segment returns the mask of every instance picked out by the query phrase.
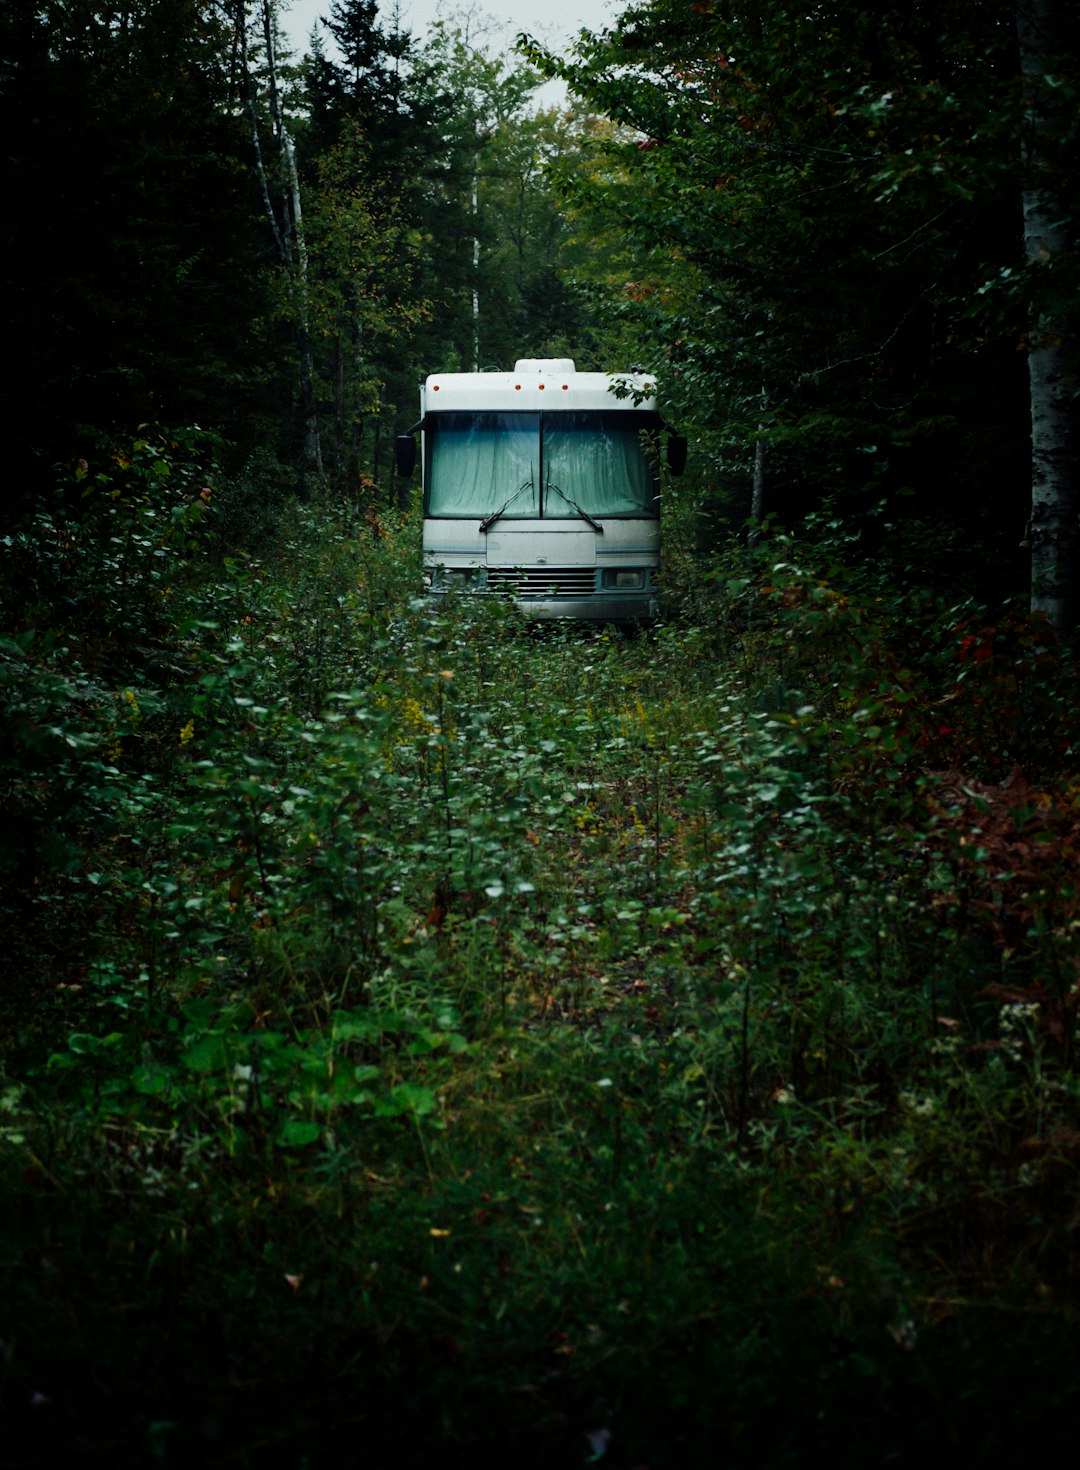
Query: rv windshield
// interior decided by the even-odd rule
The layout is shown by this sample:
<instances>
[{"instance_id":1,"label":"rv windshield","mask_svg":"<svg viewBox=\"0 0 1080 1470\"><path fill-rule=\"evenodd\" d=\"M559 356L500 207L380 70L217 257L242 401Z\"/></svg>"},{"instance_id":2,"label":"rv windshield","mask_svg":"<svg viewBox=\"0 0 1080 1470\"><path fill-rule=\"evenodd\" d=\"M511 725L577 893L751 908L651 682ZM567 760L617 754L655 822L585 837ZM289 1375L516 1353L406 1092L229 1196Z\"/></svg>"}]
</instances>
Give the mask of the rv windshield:
<instances>
[{"instance_id":1,"label":"rv windshield","mask_svg":"<svg viewBox=\"0 0 1080 1470\"><path fill-rule=\"evenodd\" d=\"M477 412L440 414L429 420L430 466L428 481L428 515L485 517L513 498L505 514L537 517L540 513L539 486L539 414Z\"/></svg>"},{"instance_id":2,"label":"rv windshield","mask_svg":"<svg viewBox=\"0 0 1080 1470\"><path fill-rule=\"evenodd\" d=\"M544 416L542 465L545 489L549 486L557 487L564 502L560 507L559 497L544 496L543 514L549 516L567 515L566 498L590 516L629 516L656 515L658 507L656 478L642 441L642 428L625 413L581 412Z\"/></svg>"},{"instance_id":3,"label":"rv windshield","mask_svg":"<svg viewBox=\"0 0 1080 1470\"><path fill-rule=\"evenodd\" d=\"M431 414L425 427L428 440L427 515L435 517L488 517L495 513L507 518L594 516L656 517L659 508L656 456L649 451L645 431L655 428L656 416L614 412L505 413L480 411Z\"/></svg>"}]
</instances>

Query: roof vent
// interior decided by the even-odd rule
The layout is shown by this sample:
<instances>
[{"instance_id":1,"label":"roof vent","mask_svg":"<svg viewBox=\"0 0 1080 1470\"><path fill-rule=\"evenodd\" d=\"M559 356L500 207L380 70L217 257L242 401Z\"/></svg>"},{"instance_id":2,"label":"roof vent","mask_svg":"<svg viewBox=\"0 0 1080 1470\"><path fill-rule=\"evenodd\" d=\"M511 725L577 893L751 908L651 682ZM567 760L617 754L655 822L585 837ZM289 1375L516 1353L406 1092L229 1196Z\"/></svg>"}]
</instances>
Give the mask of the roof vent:
<instances>
[{"instance_id":1,"label":"roof vent","mask_svg":"<svg viewBox=\"0 0 1080 1470\"><path fill-rule=\"evenodd\" d=\"M520 374L559 375L571 374L575 372L575 362L571 359L551 359L521 359L516 362L514 372Z\"/></svg>"}]
</instances>

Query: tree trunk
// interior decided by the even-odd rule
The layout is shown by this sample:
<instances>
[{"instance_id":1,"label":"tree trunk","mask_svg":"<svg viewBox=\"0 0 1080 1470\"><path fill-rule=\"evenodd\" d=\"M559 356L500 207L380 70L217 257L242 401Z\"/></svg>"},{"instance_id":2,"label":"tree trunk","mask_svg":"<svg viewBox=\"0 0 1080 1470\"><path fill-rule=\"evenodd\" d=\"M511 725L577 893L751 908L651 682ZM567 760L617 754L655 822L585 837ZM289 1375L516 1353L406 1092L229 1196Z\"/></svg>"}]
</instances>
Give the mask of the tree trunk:
<instances>
[{"instance_id":1,"label":"tree trunk","mask_svg":"<svg viewBox=\"0 0 1080 1470\"><path fill-rule=\"evenodd\" d=\"M305 474L313 474L321 481L323 474L317 407L314 389L314 362L309 325L306 247L303 226L299 181L291 135L282 127L281 142L291 206L292 224L297 246L295 285L298 315L300 358L300 397L304 434L302 465Z\"/></svg>"},{"instance_id":2,"label":"tree trunk","mask_svg":"<svg viewBox=\"0 0 1080 1470\"><path fill-rule=\"evenodd\" d=\"M1080 560L1076 450L1073 425L1074 378L1066 355L1072 324L1063 313L1033 307L1029 325L1028 354L1031 424L1031 610L1043 613L1058 632L1070 631L1077 622L1077 576ZM1054 62L1061 10L1060 0L1021 0L1016 12L1023 74L1029 81L1029 132L1024 144L1025 184L1022 197L1024 241L1029 271L1049 272L1067 247L1061 207L1043 145L1049 125L1040 101L1044 77Z\"/></svg>"},{"instance_id":3,"label":"tree trunk","mask_svg":"<svg viewBox=\"0 0 1080 1470\"><path fill-rule=\"evenodd\" d=\"M748 545L752 548L758 544L762 524L765 512L765 443L761 436L765 426L763 420L759 425L759 438L755 441L750 518L751 523L748 538ZM764 388L761 395L761 406L764 415L767 400Z\"/></svg>"},{"instance_id":4,"label":"tree trunk","mask_svg":"<svg viewBox=\"0 0 1080 1470\"><path fill-rule=\"evenodd\" d=\"M479 369L479 319L480 315L479 296L480 243L479 234L479 173L480 167L479 148L478 143L474 149L471 196L471 219L473 235L472 248L472 282L471 305L472 337L472 370L475 374ZM480 121L477 117L474 121L474 131L478 138L480 130Z\"/></svg>"},{"instance_id":5,"label":"tree trunk","mask_svg":"<svg viewBox=\"0 0 1080 1470\"><path fill-rule=\"evenodd\" d=\"M261 147L256 92L248 61L245 9L242 4L238 9L238 24L240 57L246 101L248 109L253 153L264 211L272 232L279 259L285 268L289 268L288 242L280 227L273 205Z\"/></svg>"},{"instance_id":6,"label":"tree trunk","mask_svg":"<svg viewBox=\"0 0 1080 1470\"><path fill-rule=\"evenodd\" d=\"M239 7L241 59L250 114L255 164L265 210L294 302L298 343L300 416L303 424L302 468L305 475L323 476L317 412L314 390L314 368L308 317L307 268L299 183L292 141L285 127L276 75L273 0L262 0L261 16L267 63L270 118L278 148L283 200L283 224L279 224L272 202L259 139L255 83L249 67L244 4Z\"/></svg>"}]
</instances>

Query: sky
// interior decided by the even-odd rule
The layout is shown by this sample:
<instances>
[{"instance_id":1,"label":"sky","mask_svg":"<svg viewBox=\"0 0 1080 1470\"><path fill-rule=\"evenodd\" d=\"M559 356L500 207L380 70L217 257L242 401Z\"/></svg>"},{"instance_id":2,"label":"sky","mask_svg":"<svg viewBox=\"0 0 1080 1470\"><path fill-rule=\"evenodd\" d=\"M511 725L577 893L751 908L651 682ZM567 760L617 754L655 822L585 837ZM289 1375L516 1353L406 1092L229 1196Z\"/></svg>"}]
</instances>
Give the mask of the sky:
<instances>
[{"instance_id":1,"label":"sky","mask_svg":"<svg viewBox=\"0 0 1080 1470\"><path fill-rule=\"evenodd\" d=\"M471 10L479 21L490 20L488 44L492 50L509 50L516 35L523 30L555 49L562 49L583 28L600 32L626 7L627 0L400 0L403 26L421 42L428 26L436 19L452 20ZM290 42L298 54L306 50L311 30L319 17L329 13L331 0L282 0L281 24ZM380 17L385 22L392 13L393 0L380 0ZM555 99L545 87L535 99L542 105L550 105Z\"/></svg>"}]
</instances>

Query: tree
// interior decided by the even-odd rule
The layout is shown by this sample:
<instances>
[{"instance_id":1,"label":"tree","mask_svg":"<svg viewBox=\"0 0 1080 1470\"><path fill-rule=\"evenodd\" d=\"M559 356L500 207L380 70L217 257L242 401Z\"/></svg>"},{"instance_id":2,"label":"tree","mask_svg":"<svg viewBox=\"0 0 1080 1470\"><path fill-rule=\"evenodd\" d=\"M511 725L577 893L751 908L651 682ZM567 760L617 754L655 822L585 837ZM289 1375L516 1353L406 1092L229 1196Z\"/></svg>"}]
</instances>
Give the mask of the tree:
<instances>
[{"instance_id":1,"label":"tree","mask_svg":"<svg viewBox=\"0 0 1080 1470\"><path fill-rule=\"evenodd\" d=\"M431 141L438 164L421 201L422 218L434 244L433 273L429 288L435 307L429 361L462 368L510 363L520 355L564 354L585 328L581 302L565 277L572 244L566 213L548 178L548 165L575 151L576 122L555 113L529 110L540 77L534 69L509 60L489 47L485 25L472 11L433 25L427 47L428 85L453 102L440 137Z\"/></svg>"},{"instance_id":2,"label":"tree","mask_svg":"<svg viewBox=\"0 0 1080 1470\"><path fill-rule=\"evenodd\" d=\"M297 400L302 427L301 470L305 477L323 478L323 471L310 317L307 244L304 227L301 188L292 133L286 120L278 62L276 16L273 0L259 0L257 15L263 46L264 109L248 42L247 2L240 0L235 9L237 48L247 110L250 118L252 157L266 219L275 244L297 346ZM276 192L265 164L261 133L266 127L277 162L277 187Z\"/></svg>"},{"instance_id":3,"label":"tree","mask_svg":"<svg viewBox=\"0 0 1080 1470\"><path fill-rule=\"evenodd\" d=\"M1078 393L1074 290L1060 289L1073 232L1068 222L1072 199L1065 188L1068 140L1075 143L1076 86L1067 62L1077 54L1068 44L1067 7L1058 0L1026 0L1016 8L1027 123L1023 139L1023 211L1025 251L1029 272L1044 284L1032 306L1027 349L1031 402L1032 488L1030 531L1032 562L1032 608L1045 614L1059 632L1073 628L1077 621L1080 567L1080 532L1076 424Z\"/></svg>"},{"instance_id":4,"label":"tree","mask_svg":"<svg viewBox=\"0 0 1080 1470\"><path fill-rule=\"evenodd\" d=\"M421 239L405 218L401 201L389 198L373 179L366 136L358 122L344 126L337 144L319 159L315 180L309 192L310 289L311 325L316 343L320 401L328 407L333 482L340 488L356 495L360 486L365 419L374 425L368 465L377 468L383 436L380 429L391 365L397 360L415 325L427 315L426 303L416 294L414 284Z\"/></svg>"},{"instance_id":5,"label":"tree","mask_svg":"<svg viewBox=\"0 0 1080 1470\"><path fill-rule=\"evenodd\" d=\"M427 202L439 165L440 141L452 103L432 80L432 67L420 58L395 9L389 28L380 24L375 0L335 0L323 25L333 47L327 48L317 36L302 66L304 89L296 140L301 181L311 201L312 300L316 303L315 376L334 480L355 492L361 474L377 477L382 466L391 473L391 432L380 432L384 405L414 397L416 375L407 347L416 326L428 316L432 283L444 284L447 262L440 237L439 257L424 269ZM363 424L374 426L365 451Z\"/></svg>"},{"instance_id":6,"label":"tree","mask_svg":"<svg viewBox=\"0 0 1080 1470\"><path fill-rule=\"evenodd\" d=\"M445 100L420 84L428 68L418 55L412 35L401 27L400 12L395 8L389 29L379 23L378 0L332 0L328 16L321 22L335 45L331 55L318 45L306 62L306 104L308 119L304 157L309 161L336 142L344 123L360 124L371 146L370 169L397 193L408 192L416 172L423 173L428 131L441 125Z\"/></svg>"},{"instance_id":7,"label":"tree","mask_svg":"<svg viewBox=\"0 0 1080 1470\"><path fill-rule=\"evenodd\" d=\"M581 40L575 56L563 63L527 42L528 53L617 124L597 140L591 176L569 179L569 199L627 242L621 318L648 338L672 400L700 427L734 507L747 508L757 443L768 447L767 498L773 510L795 516L831 499L855 535L923 513L935 519L946 553L951 539L982 537L999 592L1019 575L1013 548L1020 539L1027 410L1017 346L1032 285L1019 269L1017 70L1011 8L1002 0L986 5L889 6L872 14L841 4L655 2L628 9L608 32Z\"/></svg>"},{"instance_id":8,"label":"tree","mask_svg":"<svg viewBox=\"0 0 1080 1470\"><path fill-rule=\"evenodd\" d=\"M509 117L494 132L484 158L480 182L483 294L488 304L484 335L488 359L509 364L518 356L581 356L590 342L590 322L584 299L572 281L575 263L593 244L576 240L570 220L551 182L552 169L573 167L582 118L551 110Z\"/></svg>"},{"instance_id":9,"label":"tree","mask_svg":"<svg viewBox=\"0 0 1080 1470\"><path fill-rule=\"evenodd\" d=\"M89 431L107 432L152 420L218 427L248 445L263 434L260 400L268 385L267 353L260 323L265 317L267 280L261 270L257 203L248 166L248 138L231 96L230 31L217 11L200 0L137 0L111 9L80 0L44 0L34 7L5 6L0 18L5 69L0 85L0 124L7 140L3 163L6 210L0 237L5 318L0 406L5 461L17 499L23 506L49 482L54 461L80 451Z\"/></svg>"}]
</instances>

